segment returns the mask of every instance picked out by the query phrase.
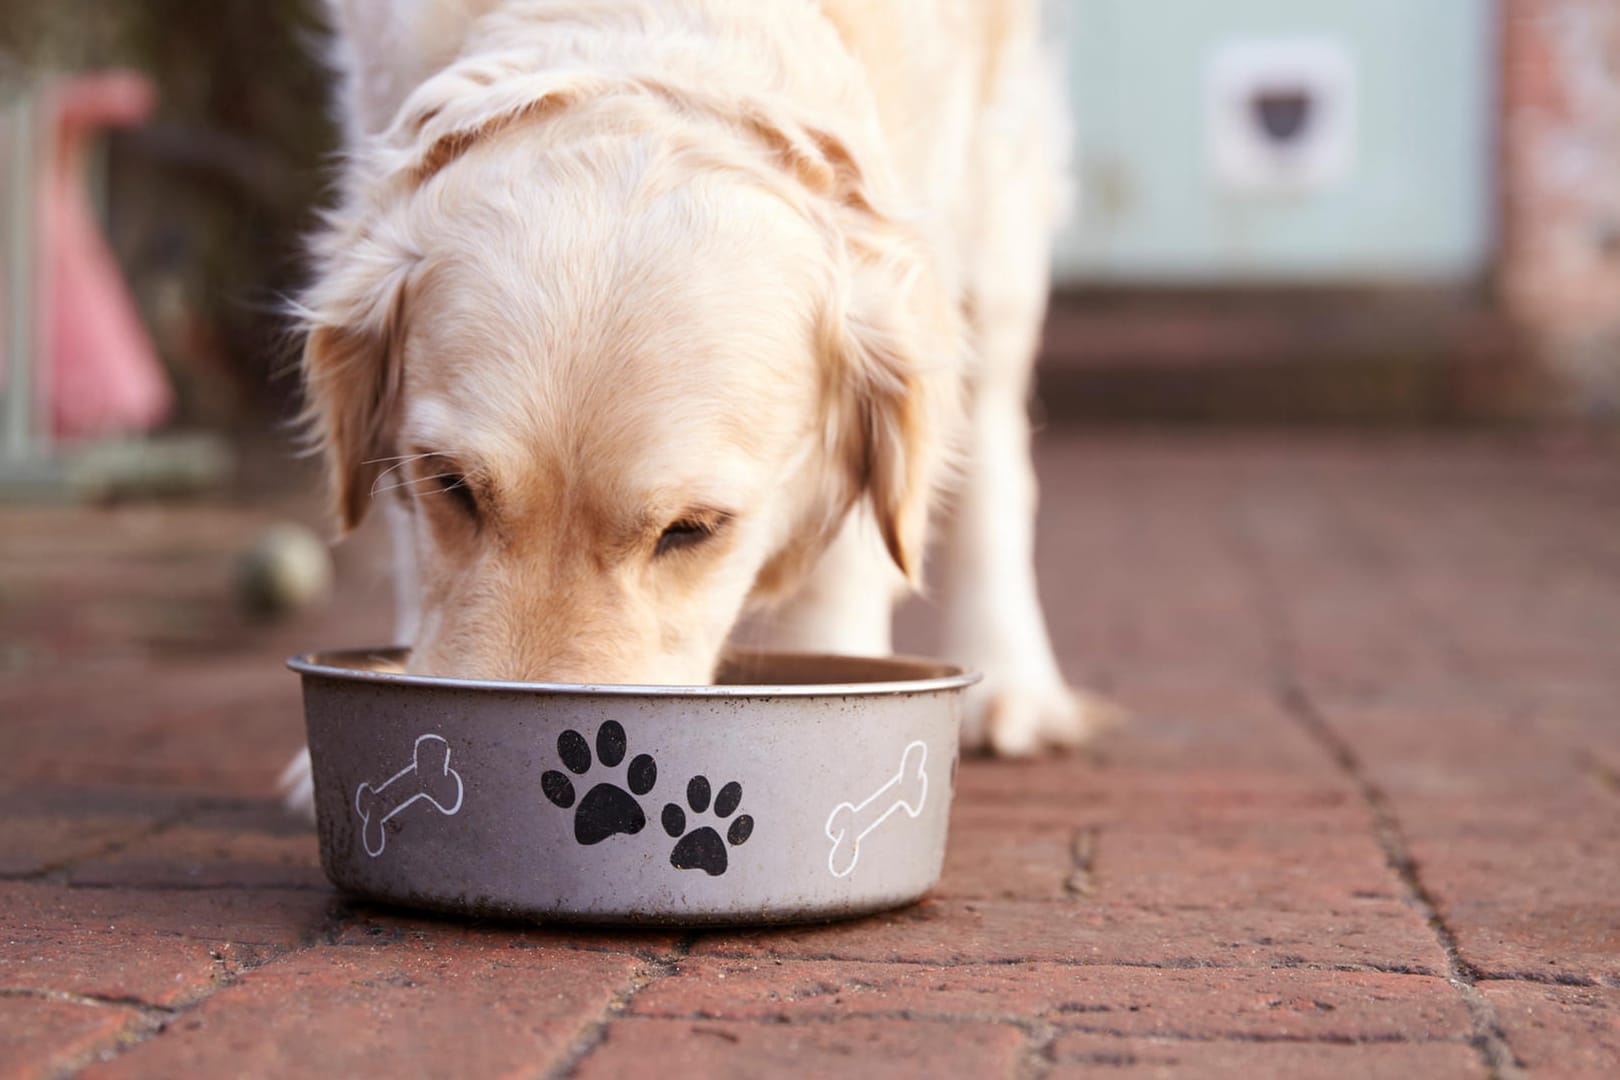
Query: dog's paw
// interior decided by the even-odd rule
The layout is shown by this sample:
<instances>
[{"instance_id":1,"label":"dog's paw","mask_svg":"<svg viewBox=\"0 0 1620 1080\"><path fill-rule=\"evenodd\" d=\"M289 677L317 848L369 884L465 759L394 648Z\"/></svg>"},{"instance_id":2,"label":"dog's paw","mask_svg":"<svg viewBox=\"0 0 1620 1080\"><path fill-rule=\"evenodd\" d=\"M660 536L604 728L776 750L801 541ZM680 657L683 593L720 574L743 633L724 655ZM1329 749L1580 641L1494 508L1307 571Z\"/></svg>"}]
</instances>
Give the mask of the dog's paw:
<instances>
[{"instance_id":1,"label":"dog's paw","mask_svg":"<svg viewBox=\"0 0 1620 1080\"><path fill-rule=\"evenodd\" d=\"M1013 683L975 687L979 692L970 696L962 741L967 749L984 750L1002 757L1028 756L1049 748L1074 748L1125 720L1123 708L1099 696L1060 685L1030 686Z\"/></svg>"},{"instance_id":2,"label":"dog's paw","mask_svg":"<svg viewBox=\"0 0 1620 1080\"><path fill-rule=\"evenodd\" d=\"M284 805L291 814L313 823L315 818L311 764L308 749L304 748L294 757L283 771L278 781L278 789L282 796Z\"/></svg>"}]
</instances>

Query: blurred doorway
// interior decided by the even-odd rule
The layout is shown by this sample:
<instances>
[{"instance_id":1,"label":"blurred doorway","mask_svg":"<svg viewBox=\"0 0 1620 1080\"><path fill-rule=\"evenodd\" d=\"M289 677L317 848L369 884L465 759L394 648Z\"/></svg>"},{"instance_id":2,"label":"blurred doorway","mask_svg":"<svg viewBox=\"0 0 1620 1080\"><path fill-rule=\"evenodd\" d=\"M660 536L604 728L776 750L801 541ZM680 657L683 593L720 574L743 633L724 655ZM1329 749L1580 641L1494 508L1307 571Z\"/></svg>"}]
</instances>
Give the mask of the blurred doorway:
<instances>
[{"instance_id":1,"label":"blurred doorway","mask_svg":"<svg viewBox=\"0 0 1620 1080\"><path fill-rule=\"evenodd\" d=\"M1065 284L1364 284L1474 281L1488 269L1493 247L1496 3L1489 0L1070 0L1061 11L1076 128L1080 206L1060 245L1057 270Z\"/></svg>"}]
</instances>

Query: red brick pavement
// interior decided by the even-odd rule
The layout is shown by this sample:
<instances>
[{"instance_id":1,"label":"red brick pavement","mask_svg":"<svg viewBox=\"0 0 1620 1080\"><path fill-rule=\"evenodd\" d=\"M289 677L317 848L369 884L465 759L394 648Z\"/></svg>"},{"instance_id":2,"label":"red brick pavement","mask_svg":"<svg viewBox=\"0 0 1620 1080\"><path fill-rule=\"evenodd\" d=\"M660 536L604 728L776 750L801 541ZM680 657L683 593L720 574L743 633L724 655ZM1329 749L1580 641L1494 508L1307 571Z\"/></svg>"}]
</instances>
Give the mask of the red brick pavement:
<instances>
[{"instance_id":1,"label":"red brick pavement","mask_svg":"<svg viewBox=\"0 0 1620 1080\"><path fill-rule=\"evenodd\" d=\"M341 605L273 627L249 623L227 600L232 554L278 514L307 514L307 502L0 511L0 1075L570 1075L1219 1076L1620 1076L1620 458L1604 447L1451 441L1046 435L1041 560L1054 632L1072 676L1123 700L1135 721L1085 754L1028 763L970 762L962 768L944 881L923 904L852 923L769 931L640 933L458 922L355 904L324 883L311 832L279 814L272 779L299 739L298 689L279 658L316 643L359 644L384 638L386 589L370 536L344 550ZM927 643L925 605L904 619L907 640Z\"/></svg>"}]
</instances>

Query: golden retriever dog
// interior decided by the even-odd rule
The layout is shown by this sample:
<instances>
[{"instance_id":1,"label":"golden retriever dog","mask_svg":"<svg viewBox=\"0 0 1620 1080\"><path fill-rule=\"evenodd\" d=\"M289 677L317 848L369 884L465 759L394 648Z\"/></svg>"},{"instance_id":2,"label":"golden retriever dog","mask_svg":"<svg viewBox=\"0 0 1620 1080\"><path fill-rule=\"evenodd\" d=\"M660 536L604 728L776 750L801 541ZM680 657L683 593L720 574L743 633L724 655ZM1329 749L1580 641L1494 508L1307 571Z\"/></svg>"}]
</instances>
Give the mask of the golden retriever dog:
<instances>
[{"instance_id":1,"label":"golden retriever dog","mask_svg":"<svg viewBox=\"0 0 1620 1080\"><path fill-rule=\"evenodd\" d=\"M1038 0L333 0L348 145L337 204L315 246L317 278L301 302L307 405L345 530L377 504L395 533L400 641L411 645L410 670L442 676L585 683L706 683L741 620L769 647L848 653L888 652L892 603L921 580L934 506L946 495L936 572L946 655L984 672L964 741L1009 755L1082 740L1101 714L1066 685L1049 644L1032 567L1034 496L1026 400L1049 285L1047 263L1064 193L1060 89L1039 41ZM308 762L294 762L287 779L293 801L309 803Z\"/></svg>"}]
</instances>

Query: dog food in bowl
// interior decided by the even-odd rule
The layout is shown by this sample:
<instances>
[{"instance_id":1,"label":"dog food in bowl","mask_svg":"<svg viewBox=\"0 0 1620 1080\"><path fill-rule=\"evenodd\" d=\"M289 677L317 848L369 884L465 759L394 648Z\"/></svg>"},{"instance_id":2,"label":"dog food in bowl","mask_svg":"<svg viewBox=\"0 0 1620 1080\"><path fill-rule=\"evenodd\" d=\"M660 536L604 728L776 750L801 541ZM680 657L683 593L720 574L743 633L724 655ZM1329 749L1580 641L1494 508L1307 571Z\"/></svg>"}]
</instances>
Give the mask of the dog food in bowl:
<instances>
[{"instance_id":1,"label":"dog food in bowl","mask_svg":"<svg viewBox=\"0 0 1620 1080\"><path fill-rule=\"evenodd\" d=\"M369 898L435 910L547 920L649 924L780 923L852 916L916 901L938 880L958 751L962 691L978 677L932 661L751 653L728 660L719 685L687 687L589 686L452 680L403 674L398 650L303 655L288 662L302 677L323 866L338 888Z\"/></svg>"}]
</instances>

